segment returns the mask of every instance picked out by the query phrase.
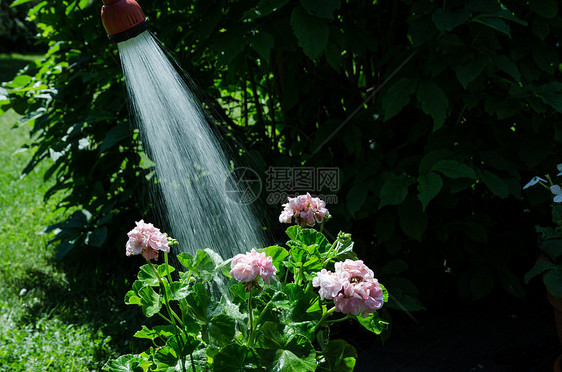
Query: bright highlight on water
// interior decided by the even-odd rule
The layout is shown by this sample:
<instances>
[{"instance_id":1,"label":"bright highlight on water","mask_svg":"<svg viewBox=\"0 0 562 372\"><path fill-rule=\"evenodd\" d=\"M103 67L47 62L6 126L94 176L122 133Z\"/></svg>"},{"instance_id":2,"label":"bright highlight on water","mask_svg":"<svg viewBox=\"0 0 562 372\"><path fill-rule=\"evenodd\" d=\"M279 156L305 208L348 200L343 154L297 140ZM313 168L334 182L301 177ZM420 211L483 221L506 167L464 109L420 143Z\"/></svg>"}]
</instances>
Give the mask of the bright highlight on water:
<instances>
[{"instance_id":1,"label":"bright highlight on water","mask_svg":"<svg viewBox=\"0 0 562 372\"><path fill-rule=\"evenodd\" d=\"M238 188L235 179L229 176L231 170L226 156L219 144L219 140L212 131L198 102L163 52L161 47L148 31L118 44L122 67L133 110L133 118L139 127L143 144L154 163L161 195L157 200L171 228L170 234L180 242L180 249L194 254L198 249L211 248L225 259L255 247L265 246L261 228L249 205L239 204L230 199L226 191Z\"/></svg>"}]
</instances>

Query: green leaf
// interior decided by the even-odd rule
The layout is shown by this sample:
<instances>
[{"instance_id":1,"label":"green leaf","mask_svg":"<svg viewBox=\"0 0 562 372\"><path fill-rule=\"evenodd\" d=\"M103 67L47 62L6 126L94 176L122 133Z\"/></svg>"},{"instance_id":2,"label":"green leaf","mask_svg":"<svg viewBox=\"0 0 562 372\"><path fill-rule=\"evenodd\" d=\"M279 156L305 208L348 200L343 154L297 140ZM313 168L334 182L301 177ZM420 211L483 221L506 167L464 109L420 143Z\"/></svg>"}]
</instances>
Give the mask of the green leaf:
<instances>
[{"instance_id":1,"label":"green leaf","mask_svg":"<svg viewBox=\"0 0 562 372\"><path fill-rule=\"evenodd\" d=\"M318 304L318 297L316 293L312 291L308 291L305 293L301 287L293 283L283 285L284 292L287 296L289 301L292 305L291 312L289 315L293 321L301 321L313 319L317 319L317 316L320 316L320 309L315 307L314 303Z\"/></svg>"},{"instance_id":2,"label":"green leaf","mask_svg":"<svg viewBox=\"0 0 562 372\"><path fill-rule=\"evenodd\" d=\"M432 199L440 193L443 183L442 179L438 174L431 172L421 175L417 177L418 184L417 188L418 192L417 196L422 205L422 210L424 210Z\"/></svg>"},{"instance_id":3,"label":"green leaf","mask_svg":"<svg viewBox=\"0 0 562 372\"><path fill-rule=\"evenodd\" d=\"M375 313L371 313L366 317L364 318L360 315L355 316L358 322L366 329L378 335L382 333L387 327L389 323L381 319L376 312Z\"/></svg>"},{"instance_id":4,"label":"green leaf","mask_svg":"<svg viewBox=\"0 0 562 372\"><path fill-rule=\"evenodd\" d=\"M165 346L169 346L173 350L174 350L178 358L184 358L189 355L193 353L201 343L201 342L191 335L187 334L183 332L175 335L170 338Z\"/></svg>"},{"instance_id":5,"label":"green leaf","mask_svg":"<svg viewBox=\"0 0 562 372\"><path fill-rule=\"evenodd\" d=\"M503 199L507 198L509 195L509 188L506 182L502 179L493 173L487 170L481 169L480 174L481 178L484 183L494 194Z\"/></svg>"},{"instance_id":6,"label":"green leaf","mask_svg":"<svg viewBox=\"0 0 562 372\"><path fill-rule=\"evenodd\" d=\"M512 77L515 81L519 82L521 80L521 76L518 68L516 64L511 60L507 56L499 54L495 54L493 57L494 62L497 68L498 68Z\"/></svg>"},{"instance_id":7,"label":"green leaf","mask_svg":"<svg viewBox=\"0 0 562 372\"><path fill-rule=\"evenodd\" d=\"M384 303L385 302L386 304L389 300L389 293L385 286L383 284L379 283L380 286L383 292Z\"/></svg>"},{"instance_id":8,"label":"green leaf","mask_svg":"<svg viewBox=\"0 0 562 372\"><path fill-rule=\"evenodd\" d=\"M553 18L557 15L558 11L558 0L531 0L530 5L531 9L541 16L547 18Z\"/></svg>"},{"instance_id":9,"label":"green leaf","mask_svg":"<svg viewBox=\"0 0 562 372\"><path fill-rule=\"evenodd\" d=\"M408 187L413 181L408 177L404 175L400 175L391 178L386 181L383 185L381 189L379 209L387 205L397 205L403 202L406 197L408 193Z\"/></svg>"},{"instance_id":10,"label":"green leaf","mask_svg":"<svg viewBox=\"0 0 562 372\"><path fill-rule=\"evenodd\" d=\"M143 372L149 367L151 363L147 360L138 355L129 354L127 355L123 355L116 359L108 361L103 367L103 371L114 372Z\"/></svg>"},{"instance_id":11,"label":"green leaf","mask_svg":"<svg viewBox=\"0 0 562 372\"><path fill-rule=\"evenodd\" d=\"M415 92L419 79L415 78L401 78L392 84L382 97L382 104L384 119L385 121L391 118L400 112L404 106L406 106L410 101L410 95Z\"/></svg>"},{"instance_id":12,"label":"green leaf","mask_svg":"<svg viewBox=\"0 0 562 372\"><path fill-rule=\"evenodd\" d=\"M295 225L290 227L286 230L286 233L291 240L296 240L297 238L297 236L302 230L301 226Z\"/></svg>"},{"instance_id":13,"label":"green leaf","mask_svg":"<svg viewBox=\"0 0 562 372\"><path fill-rule=\"evenodd\" d=\"M315 327L318 321L305 321L301 322L291 322L286 324L285 328L283 332L286 336L284 337L288 338L302 336L307 340L311 342L315 339ZM299 338L297 343L302 342L303 338Z\"/></svg>"},{"instance_id":14,"label":"green leaf","mask_svg":"<svg viewBox=\"0 0 562 372\"><path fill-rule=\"evenodd\" d=\"M395 259L386 263L381 269L381 273L387 275L395 275L400 274L407 270L409 266L407 262L401 259Z\"/></svg>"},{"instance_id":15,"label":"green leaf","mask_svg":"<svg viewBox=\"0 0 562 372\"><path fill-rule=\"evenodd\" d=\"M214 341L214 343L222 347L226 346L231 342L234 337L235 333L235 323L234 319L229 316L221 314L212 318L208 326L208 330L210 338Z\"/></svg>"},{"instance_id":16,"label":"green leaf","mask_svg":"<svg viewBox=\"0 0 562 372\"><path fill-rule=\"evenodd\" d=\"M206 251L202 250L198 250L194 259L192 263L190 264L188 259L183 262L180 260L187 269L192 271L192 274L198 277L204 281L209 281L213 279L215 275L215 263L211 257Z\"/></svg>"},{"instance_id":17,"label":"green leaf","mask_svg":"<svg viewBox=\"0 0 562 372\"><path fill-rule=\"evenodd\" d=\"M128 126L124 124L120 124L122 125L117 125L110 129L107 133L100 147L100 152L104 152L130 136L130 131Z\"/></svg>"},{"instance_id":18,"label":"green leaf","mask_svg":"<svg viewBox=\"0 0 562 372\"><path fill-rule=\"evenodd\" d=\"M290 371L294 372L307 371L313 371L317 369L316 354L311 343L306 337L290 332L283 332L277 325L270 322L266 330L269 335L270 342L266 344L272 346L258 351L268 371ZM284 335L283 339L279 339L279 335Z\"/></svg>"},{"instance_id":19,"label":"green leaf","mask_svg":"<svg viewBox=\"0 0 562 372\"><path fill-rule=\"evenodd\" d=\"M266 32L258 32L251 38L250 43L251 47L256 51L263 60L269 63L271 50L275 43L275 41L272 35Z\"/></svg>"},{"instance_id":20,"label":"green leaf","mask_svg":"<svg viewBox=\"0 0 562 372\"><path fill-rule=\"evenodd\" d=\"M459 11L453 12L439 8L433 13L432 18L434 24L439 31L451 31L458 26L464 23L470 18L470 13L465 7Z\"/></svg>"},{"instance_id":21,"label":"green leaf","mask_svg":"<svg viewBox=\"0 0 562 372\"><path fill-rule=\"evenodd\" d=\"M440 128L444 125L446 117L446 112L448 105L448 100L445 94L437 84L432 81L426 80L420 82L417 91L417 98L421 105L423 111L434 119L434 125L433 130L436 130Z\"/></svg>"},{"instance_id":22,"label":"green leaf","mask_svg":"<svg viewBox=\"0 0 562 372\"><path fill-rule=\"evenodd\" d=\"M552 106L557 112L562 112L562 83L558 82L550 82L552 83L547 83L540 86L535 94L539 96L545 104Z\"/></svg>"},{"instance_id":23,"label":"green leaf","mask_svg":"<svg viewBox=\"0 0 562 372\"><path fill-rule=\"evenodd\" d=\"M358 356L357 352L353 346L343 340L330 340L322 354L325 356L326 360L318 366L318 371L341 372L349 372L353 371L356 363L356 359Z\"/></svg>"},{"instance_id":24,"label":"green leaf","mask_svg":"<svg viewBox=\"0 0 562 372\"><path fill-rule=\"evenodd\" d=\"M336 10L340 9L340 0L300 0L300 3L307 12L311 15L322 18L333 19L333 15Z\"/></svg>"},{"instance_id":25,"label":"green leaf","mask_svg":"<svg viewBox=\"0 0 562 372\"><path fill-rule=\"evenodd\" d=\"M144 286L138 291L138 295L140 299L141 304L143 313L146 317L151 317L160 311L162 304L160 300L160 296L149 286Z\"/></svg>"},{"instance_id":26,"label":"green leaf","mask_svg":"<svg viewBox=\"0 0 562 372\"><path fill-rule=\"evenodd\" d=\"M384 305L386 307L409 311L427 310L418 298L419 292L415 286L410 280L400 277L391 277L387 284L388 284L389 292L392 297L390 301Z\"/></svg>"},{"instance_id":27,"label":"green leaf","mask_svg":"<svg viewBox=\"0 0 562 372\"><path fill-rule=\"evenodd\" d=\"M441 160L434 164L430 170L441 173L446 176L453 179L460 178L464 178L477 179L474 169L467 165L459 162L455 160Z\"/></svg>"},{"instance_id":28,"label":"green leaf","mask_svg":"<svg viewBox=\"0 0 562 372\"><path fill-rule=\"evenodd\" d=\"M452 158L455 154L451 151L446 149L435 150L431 151L424 155L419 164L418 169L419 174L423 174L427 173L431 171L433 165L439 161Z\"/></svg>"},{"instance_id":29,"label":"green leaf","mask_svg":"<svg viewBox=\"0 0 562 372\"><path fill-rule=\"evenodd\" d=\"M181 361L179 359L176 352L172 348L168 346L164 346L157 349L153 356L153 364L151 365L152 369L163 372L178 372L182 371Z\"/></svg>"},{"instance_id":30,"label":"green leaf","mask_svg":"<svg viewBox=\"0 0 562 372\"><path fill-rule=\"evenodd\" d=\"M304 228L297 237L297 241L301 242L305 246L314 246L314 251L317 251L321 253L326 252L329 248L329 243L323 234L316 230L311 228ZM309 251L309 253L313 253L313 251Z\"/></svg>"},{"instance_id":31,"label":"green leaf","mask_svg":"<svg viewBox=\"0 0 562 372\"><path fill-rule=\"evenodd\" d=\"M453 68L455 71L458 80L465 89L467 88L468 84L475 80L480 74L484 71L485 65L481 60L474 59L466 64L462 65L454 65Z\"/></svg>"},{"instance_id":32,"label":"green leaf","mask_svg":"<svg viewBox=\"0 0 562 372\"><path fill-rule=\"evenodd\" d=\"M246 38L242 37L246 32L246 29L241 26L236 26L224 32L218 34L215 39L214 48L217 52L218 56L217 63L220 66L224 66L230 64L245 48L247 44Z\"/></svg>"},{"instance_id":33,"label":"green leaf","mask_svg":"<svg viewBox=\"0 0 562 372\"><path fill-rule=\"evenodd\" d=\"M549 293L553 296L557 298L562 298L562 267L558 265L553 268L553 269L546 272L543 278L543 281Z\"/></svg>"},{"instance_id":34,"label":"green leaf","mask_svg":"<svg viewBox=\"0 0 562 372\"><path fill-rule=\"evenodd\" d=\"M473 18L473 21L477 22L494 29L505 34L510 37L511 37L510 32L510 28L508 24L504 21L501 19L493 17L480 16L478 17Z\"/></svg>"},{"instance_id":35,"label":"green leaf","mask_svg":"<svg viewBox=\"0 0 562 372\"><path fill-rule=\"evenodd\" d=\"M520 279L507 269L502 267L498 271L500 282L503 288L509 293L516 297L523 298L525 293L525 292L520 282Z\"/></svg>"},{"instance_id":36,"label":"green leaf","mask_svg":"<svg viewBox=\"0 0 562 372\"><path fill-rule=\"evenodd\" d=\"M346 197L346 207L349 213L353 216L363 207L367 198L368 194L368 186L364 183L359 183L361 184L356 184L351 187L348 191Z\"/></svg>"},{"instance_id":37,"label":"green leaf","mask_svg":"<svg viewBox=\"0 0 562 372\"><path fill-rule=\"evenodd\" d=\"M179 282L173 281L170 286L170 291L172 295L173 299L178 300L185 298L189 293L190 292L189 285L187 282L181 281Z\"/></svg>"},{"instance_id":38,"label":"green leaf","mask_svg":"<svg viewBox=\"0 0 562 372\"><path fill-rule=\"evenodd\" d=\"M404 293L400 290L393 290L392 293L393 297L391 302L385 304L386 307L403 311L424 311L428 309L424 306L421 302L417 296L415 295Z\"/></svg>"},{"instance_id":39,"label":"green leaf","mask_svg":"<svg viewBox=\"0 0 562 372\"><path fill-rule=\"evenodd\" d=\"M164 263L156 266L156 269L160 277L164 277L168 275L169 272L170 274L175 271L175 268L171 266Z\"/></svg>"},{"instance_id":40,"label":"green leaf","mask_svg":"<svg viewBox=\"0 0 562 372\"><path fill-rule=\"evenodd\" d=\"M159 337L166 339L170 337L175 334L175 327L172 325L156 326L152 329L147 328L145 325L142 325L142 329L134 334L134 337L144 339L148 339L153 340Z\"/></svg>"},{"instance_id":41,"label":"green leaf","mask_svg":"<svg viewBox=\"0 0 562 372\"><path fill-rule=\"evenodd\" d=\"M408 34L411 40L414 47L420 46L422 44L430 40L437 32L437 30L432 20L429 16L414 16L414 21L410 23Z\"/></svg>"},{"instance_id":42,"label":"green leaf","mask_svg":"<svg viewBox=\"0 0 562 372\"><path fill-rule=\"evenodd\" d=\"M182 252L176 256L179 262L187 269L188 269L194 266L193 265L194 260L193 256L186 252Z\"/></svg>"},{"instance_id":43,"label":"green leaf","mask_svg":"<svg viewBox=\"0 0 562 372\"><path fill-rule=\"evenodd\" d=\"M322 54L327 44L329 35L329 28L327 23L322 19L307 14L301 6L296 6L293 10L291 15L290 22L298 41L298 45L302 48L304 52L309 58L314 60Z\"/></svg>"},{"instance_id":44,"label":"green leaf","mask_svg":"<svg viewBox=\"0 0 562 372\"><path fill-rule=\"evenodd\" d=\"M400 225L405 234L416 240L421 242L422 236L427 227L427 216L423 211L420 202L415 198L409 197L399 206L398 213Z\"/></svg>"},{"instance_id":45,"label":"green leaf","mask_svg":"<svg viewBox=\"0 0 562 372\"><path fill-rule=\"evenodd\" d=\"M215 354L213 365L213 371L218 372L246 371L247 358L253 356L253 351L246 346L235 343L231 343L223 348L222 347L216 356Z\"/></svg>"},{"instance_id":46,"label":"green leaf","mask_svg":"<svg viewBox=\"0 0 562 372\"><path fill-rule=\"evenodd\" d=\"M88 245L99 248L102 246L106 239L108 234L108 229L106 226L102 226L97 229L93 231L88 232L87 237L86 235L85 243Z\"/></svg>"},{"instance_id":47,"label":"green leaf","mask_svg":"<svg viewBox=\"0 0 562 372\"><path fill-rule=\"evenodd\" d=\"M395 218L393 212L388 209L379 212L376 221L375 230L375 234L378 239L383 242L387 242L393 235L395 231Z\"/></svg>"},{"instance_id":48,"label":"green leaf","mask_svg":"<svg viewBox=\"0 0 562 372\"><path fill-rule=\"evenodd\" d=\"M561 256L562 256L562 239L550 239L542 242L540 246L541 250L545 252L554 262Z\"/></svg>"},{"instance_id":49,"label":"green leaf","mask_svg":"<svg viewBox=\"0 0 562 372\"><path fill-rule=\"evenodd\" d=\"M343 261L346 259L356 260L357 257L354 251L353 253L353 248L354 244L352 240L344 241L338 239L336 246L333 253L329 255L336 261Z\"/></svg>"},{"instance_id":50,"label":"green leaf","mask_svg":"<svg viewBox=\"0 0 562 372\"><path fill-rule=\"evenodd\" d=\"M13 1L10 5L10 7L13 7L29 2L34 0L17 0Z\"/></svg>"},{"instance_id":51,"label":"green leaf","mask_svg":"<svg viewBox=\"0 0 562 372\"><path fill-rule=\"evenodd\" d=\"M495 280L492 271L487 267L481 267L472 271L472 276L470 282L470 289L473 295L473 299L479 299L484 297L490 293L493 289Z\"/></svg>"},{"instance_id":52,"label":"green leaf","mask_svg":"<svg viewBox=\"0 0 562 372\"><path fill-rule=\"evenodd\" d=\"M16 76L13 80L4 84L4 86L11 88L19 88L25 86L26 86L32 81L32 77L28 75L22 74Z\"/></svg>"},{"instance_id":53,"label":"green leaf","mask_svg":"<svg viewBox=\"0 0 562 372\"><path fill-rule=\"evenodd\" d=\"M192 290L185 299L190 307L191 312L199 321L204 322L209 322L208 316L212 307L218 305L213 302L207 292L205 286L201 283L195 283L192 288Z\"/></svg>"},{"instance_id":54,"label":"green leaf","mask_svg":"<svg viewBox=\"0 0 562 372\"><path fill-rule=\"evenodd\" d=\"M284 325L276 322L268 321L263 323L259 329L258 336L256 343L257 347L267 349L283 349L285 345L285 341L283 335Z\"/></svg>"},{"instance_id":55,"label":"green leaf","mask_svg":"<svg viewBox=\"0 0 562 372\"><path fill-rule=\"evenodd\" d=\"M156 274L148 264L146 264L142 266L141 265L138 275L139 282L140 281L146 285L148 285L154 287L159 286L159 282L158 278Z\"/></svg>"},{"instance_id":56,"label":"green leaf","mask_svg":"<svg viewBox=\"0 0 562 372\"><path fill-rule=\"evenodd\" d=\"M325 51L325 56L328 63L334 70L339 72L342 64L342 52L338 45L330 41L328 41Z\"/></svg>"},{"instance_id":57,"label":"green leaf","mask_svg":"<svg viewBox=\"0 0 562 372\"><path fill-rule=\"evenodd\" d=\"M548 35L550 34L551 30L549 23L549 22L544 19L540 18L536 18L533 22L532 26L532 30L534 34L538 36L541 40L545 40Z\"/></svg>"}]
</instances>

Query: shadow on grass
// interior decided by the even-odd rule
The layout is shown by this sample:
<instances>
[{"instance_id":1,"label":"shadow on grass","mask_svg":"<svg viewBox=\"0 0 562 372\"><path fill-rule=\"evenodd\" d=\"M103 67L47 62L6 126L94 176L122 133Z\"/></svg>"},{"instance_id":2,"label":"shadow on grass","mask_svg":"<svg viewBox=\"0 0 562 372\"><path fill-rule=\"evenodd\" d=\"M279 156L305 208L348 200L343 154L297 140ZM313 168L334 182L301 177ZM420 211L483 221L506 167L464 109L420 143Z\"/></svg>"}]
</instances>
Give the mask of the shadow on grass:
<instances>
[{"instance_id":1,"label":"shadow on grass","mask_svg":"<svg viewBox=\"0 0 562 372\"><path fill-rule=\"evenodd\" d=\"M21 273L14 279L13 288L19 292L24 313L18 321L19 325L35 324L41 319L54 317L67 324L86 326L94 332L101 332L108 342L93 353L94 357L93 364L101 367L110 358L114 358L120 355L145 350L149 346L147 342L133 337L134 333L140 329L142 324L150 323L143 315L140 307L126 305L123 298L136 278L138 263L133 260L107 263L95 258L86 263L82 257L82 263L75 261L57 262L53 260L51 264L61 269L64 275L62 280L51 273L31 268Z\"/></svg>"},{"instance_id":2,"label":"shadow on grass","mask_svg":"<svg viewBox=\"0 0 562 372\"><path fill-rule=\"evenodd\" d=\"M0 82L4 82L11 81L17 74L19 70L20 70L39 57L40 56L35 55L23 56L19 56L13 57L9 55L0 55Z\"/></svg>"}]
</instances>

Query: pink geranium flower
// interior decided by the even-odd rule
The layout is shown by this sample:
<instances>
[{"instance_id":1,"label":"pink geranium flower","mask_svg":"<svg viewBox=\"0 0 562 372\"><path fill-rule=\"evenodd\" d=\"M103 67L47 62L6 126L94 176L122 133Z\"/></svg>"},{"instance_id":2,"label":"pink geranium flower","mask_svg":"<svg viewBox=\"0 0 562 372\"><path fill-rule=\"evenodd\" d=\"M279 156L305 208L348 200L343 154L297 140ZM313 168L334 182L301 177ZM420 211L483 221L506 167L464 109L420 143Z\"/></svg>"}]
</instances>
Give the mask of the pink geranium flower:
<instances>
[{"instance_id":1,"label":"pink geranium flower","mask_svg":"<svg viewBox=\"0 0 562 372\"><path fill-rule=\"evenodd\" d=\"M168 253L170 250L167 236L164 234L157 228L150 223L146 223L142 220L136 222L136 227L127 234L129 238L126 244L126 255L128 256L142 254L146 260L157 259L159 250Z\"/></svg>"},{"instance_id":2,"label":"pink geranium flower","mask_svg":"<svg viewBox=\"0 0 562 372\"><path fill-rule=\"evenodd\" d=\"M255 280L259 277L261 277L265 283L269 285L271 277L272 279L277 280L274 276L277 270L275 266L272 263L272 257L267 256L265 253L259 253L253 249L245 254L239 254L234 257L231 262L231 268L230 275L237 280L243 282L251 282Z\"/></svg>"},{"instance_id":3,"label":"pink geranium flower","mask_svg":"<svg viewBox=\"0 0 562 372\"><path fill-rule=\"evenodd\" d=\"M321 300L333 300L337 311L346 314L361 315L365 317L379 309L384 305L384 296L382 288L374 276L372 271L360 260L355 261L347 259L345 262L337 262L333 273L324 269L317 274L312 283L314 287L320 287L319 292Z\"/></svg>"},{"instance_id":4,"label":"pink geranium flower","mask_svg":"<svg viewBox=\"0 0 562 372\"><path fill-rule=\"evenodd\" d=\"M278 218L281 223L292 223L293 219L295 223L303 227L310 226L314 226L315 223L321 223L325 217L330 215L329 211L326 208L325 202L319 198L314 198L308 193L305 195L300 195L294 198L288 197L288 203L283 204L284 209Z\"/></svg>"}]
</instances>

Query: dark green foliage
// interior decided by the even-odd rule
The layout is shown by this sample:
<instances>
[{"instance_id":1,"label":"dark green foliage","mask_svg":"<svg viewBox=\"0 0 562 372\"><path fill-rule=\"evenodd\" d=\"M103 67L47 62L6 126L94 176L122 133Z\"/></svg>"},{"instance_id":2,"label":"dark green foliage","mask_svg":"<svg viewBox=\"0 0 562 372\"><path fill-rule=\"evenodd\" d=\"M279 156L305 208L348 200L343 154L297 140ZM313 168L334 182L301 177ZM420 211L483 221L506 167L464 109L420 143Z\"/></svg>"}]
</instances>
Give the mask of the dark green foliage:
<instances>
[{"instance_id":1,"label":"dark green foliage","mask_svg":"<svg viewBox=\"0 0 562 372\"><path fill-rule=\"evenodd\" d=\"M557 1L515 1L475 0L465 1L261 0L233 1L204 0L188 2L146 0L140 2L152 25L152 29L207 96L206 104L224 136L243 142L232 142L264 177L267 166L339 166L341 182L337 205L327 205L342 229L354 233L357 255L380 266L395 259L407 263L408 270L388 269L385 280L391 293L408 308L423 309L417 295L427 304L453 290L473 299L488 295L497 284L516 296L523 296L520 280L535 252L533 225L522 212L521 183L556 164L561 135L562 85L559 66L562 22ZM136 138L127 122L124 91L114 45L107 44L99 18L99 4L86 5L87 1L42 2L32 12L51 48L44 61L12 83L11 106L31 119L39 148L28 170L47 155L57 160L49 174L58 180L52 192L67 192L64 205L78 209L74 216L62 225L60 253L85 244L113 251L108 245L128 228L122 225L145 214L144 197L140 194L147 170L142 169Z\"/></svg>"},{"instance_id":2,"label":"dark green foliage","mask_svg":"<svg viewBox=\"0 0 562 372\"><path fill-rule=\"evenodd\" d=\"M26 3L30 1L6 0L0 1L0 53L27 52L31 52L38 53L46 49L41 47L40 50L35 46L35 36L37 31L34 24L26 20L27 13L31 5ZM15 8L12 4L16 5ZM18 4L24 4L18 6Z\"/></svg>"}]
</instances>

